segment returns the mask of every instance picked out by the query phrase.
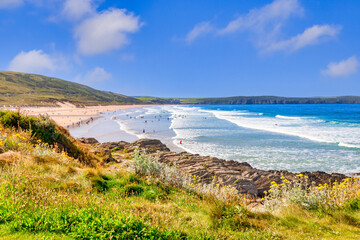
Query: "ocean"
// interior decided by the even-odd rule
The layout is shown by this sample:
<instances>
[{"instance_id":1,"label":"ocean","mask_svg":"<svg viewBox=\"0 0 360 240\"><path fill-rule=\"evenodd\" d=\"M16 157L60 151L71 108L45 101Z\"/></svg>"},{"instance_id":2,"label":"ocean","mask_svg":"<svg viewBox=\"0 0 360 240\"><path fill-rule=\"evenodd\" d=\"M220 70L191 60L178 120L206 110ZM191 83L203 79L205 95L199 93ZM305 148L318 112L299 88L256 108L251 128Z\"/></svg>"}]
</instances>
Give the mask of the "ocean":
<instances>
[{"instance_id":1,"label":"ocean","mask_svg":"<svg viewBox=\"0 0 360 240\"><path fill-rule=\"evenodd\" d=\"M173 151L185 151L206 156L212 156L224 159L246 162L257 168L266 170L273 169L297 172L304 171L320 171L350 174L360 173L360 104L309 104L305 105L189 105L157 106L122 110L104 113L101 119L87 126L71 130L71 134L77 137L96 137L100 142L125 140L132 141L141 138L151 138L160 139Z\"/></svg>"}]
</instances>

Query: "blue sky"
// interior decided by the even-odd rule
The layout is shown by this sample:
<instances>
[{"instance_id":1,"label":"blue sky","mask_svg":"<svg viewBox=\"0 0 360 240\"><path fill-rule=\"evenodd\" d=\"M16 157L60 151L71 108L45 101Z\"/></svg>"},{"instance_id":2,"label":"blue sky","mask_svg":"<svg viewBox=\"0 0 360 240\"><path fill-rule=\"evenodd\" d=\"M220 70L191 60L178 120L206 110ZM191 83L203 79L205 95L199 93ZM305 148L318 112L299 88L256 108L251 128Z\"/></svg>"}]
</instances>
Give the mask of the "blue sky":
<instances>
[{"instance_id":1,"label":"blue sky","mask_svg":"<svg viewBox=\"0 0 360 240\"><path fill-rule=\"evenodd\" d=\"M186 97L210 97L247 95L310 96L360 95L360 26L360 2L356 0L259 0L255 1L241 0L185 0L181 1L157 0L146 0L0 0L0 69L43 74L81 83L99 89L135 96Z\"/></svg>"}]
</instances>

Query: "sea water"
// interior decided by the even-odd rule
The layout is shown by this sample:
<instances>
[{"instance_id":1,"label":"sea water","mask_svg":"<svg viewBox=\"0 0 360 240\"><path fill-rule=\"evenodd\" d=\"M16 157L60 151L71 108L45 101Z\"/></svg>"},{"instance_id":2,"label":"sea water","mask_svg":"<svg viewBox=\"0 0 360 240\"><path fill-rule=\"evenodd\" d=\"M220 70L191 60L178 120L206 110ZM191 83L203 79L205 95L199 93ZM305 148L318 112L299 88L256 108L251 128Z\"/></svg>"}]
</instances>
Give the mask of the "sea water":
<instances>
[{"instance_id":1,"label":"sea water","mask_svg":"<svg viewBox=\"0 0 360 240\"><path fill-rule=\"evenodd\" d=\"M360 172L360 104L326 104L320 105L310 104L308 105L205 105L187 106L183 105L169 106L161 106L122 110L107 114L108 122L117 123L116 129L137 138L151 138L160 139L174 151L186 151L203 155L208 155L225 159L249 163L254 167L265 170L270 169L288 170L296 172L303 171L314 171L337 172L349 174ZM95 133L88 130L88 136ZM113 137L120 134L107 134ZM102 129L100 124L97 129Z\"/></svg>"}]
</instances>

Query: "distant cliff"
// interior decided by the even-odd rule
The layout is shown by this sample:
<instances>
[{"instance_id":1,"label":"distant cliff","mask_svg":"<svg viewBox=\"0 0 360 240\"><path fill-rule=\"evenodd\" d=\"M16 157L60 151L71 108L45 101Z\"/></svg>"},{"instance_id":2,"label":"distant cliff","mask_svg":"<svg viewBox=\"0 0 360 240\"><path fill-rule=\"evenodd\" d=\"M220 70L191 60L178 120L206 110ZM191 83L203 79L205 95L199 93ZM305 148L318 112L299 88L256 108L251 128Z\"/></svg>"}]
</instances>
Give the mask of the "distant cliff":
<instances>
[{"instance_id":1,"label":"distant cliff","mask_svg":"<svg viewBox=\"0 0 360 240\"><path fill-rule=\"evenodd\" d=\"M306 97L302 98L298 97L288 97L266 96L237 96L235 97L208 98L184 98L180 100L182 104L216 104L220 105L235 104L360 104L360 96L350 96L328 97Z\"/></svg>"}]
</instances>

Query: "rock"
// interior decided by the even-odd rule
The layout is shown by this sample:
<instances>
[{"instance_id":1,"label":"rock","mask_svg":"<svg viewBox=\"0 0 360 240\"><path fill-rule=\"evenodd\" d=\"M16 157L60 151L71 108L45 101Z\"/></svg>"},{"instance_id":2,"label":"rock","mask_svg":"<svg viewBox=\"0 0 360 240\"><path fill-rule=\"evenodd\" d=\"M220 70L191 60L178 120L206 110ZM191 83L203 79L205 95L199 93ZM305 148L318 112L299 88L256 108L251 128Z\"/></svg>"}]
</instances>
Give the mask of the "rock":
<instances>
[{"instance_id":1,"label":"rock","mask_svg":"<svg viewBox=\"0 0 360 240\"><path fill-rule=\"evenodd\" d=\"M104 158L104 162L107 163L115 161L115 160L112 156L111 151L109 149L105 149L104 151L104 155L107 157Z\"/></svg>"},{"instance_id":2,"label":"rock","mask_svg":"<svg viewBox=\"0 0 360 240\"><path fill-rule=\"evenodd\" d=\"M121 141L117 142L106 142L99 145L99 147L106 148L111 150L115 148L119 148L121 150L125 148L129 143L124 141Z\"/></svg>"},{"instance_id":3,"label":"rock","mask_svg":"<svg viewBox=\"0 0 360 240\"><path fill-rule=\"evenodd\" d=\"M82 137L84 138L78 138L79 141L86 144L99 144L99 142L94 138L86 138Z\"/></svg>"},{"instance_id":4,"label":"rock","mask_svg":"<svg viewBox=\"0 0 360 240\"><path fill-rule=\"evenodd\" d=\"M170 152L170 149L166 147L167 146L160 141L161 140L151 139L140 139L130 144L127 144L125 147L131 151L132 151L136 148L138 148L142 150L144 150L148 153L154 153L158 151L166 152Z\"/></svg>"}]
</instances>

